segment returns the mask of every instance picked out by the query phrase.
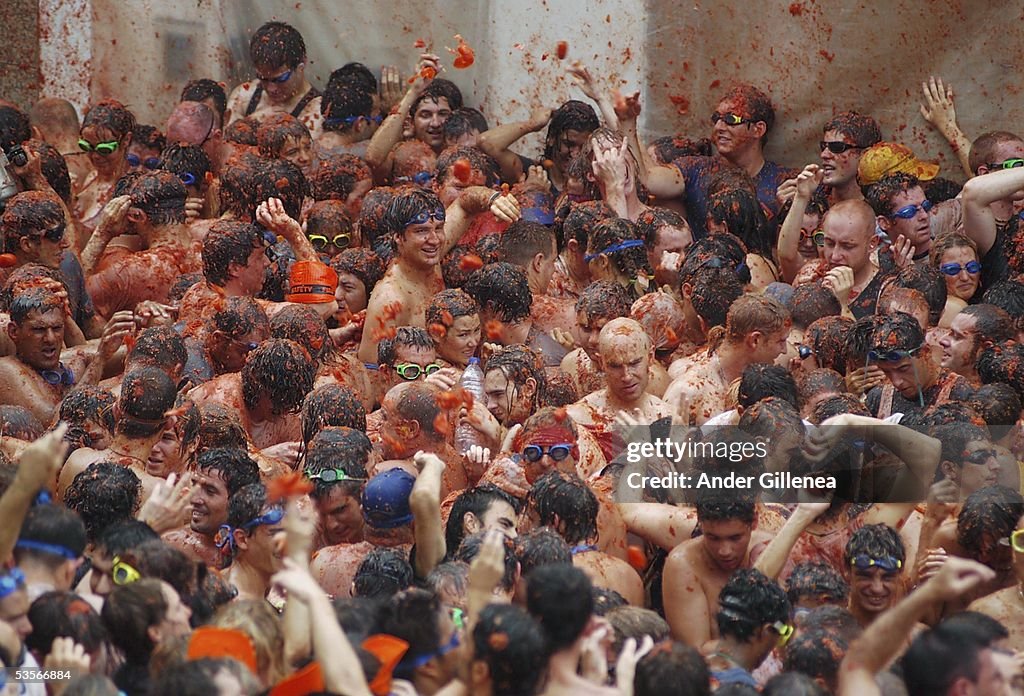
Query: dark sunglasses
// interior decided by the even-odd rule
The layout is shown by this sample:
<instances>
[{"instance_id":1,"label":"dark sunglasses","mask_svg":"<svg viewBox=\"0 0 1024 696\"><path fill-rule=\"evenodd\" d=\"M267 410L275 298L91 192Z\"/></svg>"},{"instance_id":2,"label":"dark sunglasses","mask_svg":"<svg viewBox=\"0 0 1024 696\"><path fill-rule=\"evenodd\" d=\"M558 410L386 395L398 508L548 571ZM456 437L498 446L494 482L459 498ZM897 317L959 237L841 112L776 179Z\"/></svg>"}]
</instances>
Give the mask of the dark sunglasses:
<instances>
[{"instance_id":1,"label":"dark sunglasses","mask_svg":"<svg viewBox=\"0 0 1024 696\"><path fill-rule=\"evenodd\" d=\"M823 151L827 150L834 154L839 155L849 150L858 149L865 149L861 146L849 144L841 141L819 141L819 151Z\"/></svg>"},{"instance_id":2,"label":"dark sunglasses","mask_svg":"<svg viewBox=\"0 0 1024 696\"><path fill-rule=\"evenodd\" d=\"M84 139L79 139L78 144L81 150L85 152L95 152L100 155L107 156L115 152L119 146L119 141L100 142L95 145Z\"/></svg>"},{"instance_id":3,"label":"dark sunglasses","mask_svg":"<svg viewBox=\"0 0 1024 696\"><path fill-rule=\"evenodd\" d=\"M394 367L396 371L404 380L411 381L418 379L421 374L428 376L436 372L442 368L439 364L435 363L424 367L417 364L398 364Z\"/></svg>"},{"instance_id":4,"label":"dark sunglasses","mask_svg":"<svg viewBox=\"0 0 1024 696\"><path fill-rule=\"evenodd\" d=\"M731 112L720 114L718 112L714 112L710 117L712 125L717 125L718 121L723 121L730 126L737 126L745 123L750 124L755 123L755 121L751 119L746 119L741 116Z\"/></svg>"},{"instance_id":5,"label":"dark sunglasses","mask_svg":"<svg viewBox=\"0 0 1024 696\"><path fill-rule=\"evenodd\" d=\"M41 238L53 243L58 243L62 241L64 237L66 229L66 222L60 222L55 227L41 231L39 235Z\"/></svg>"},{"instance_id":6,"label":"dark sunglasses","mask_svg":"<svg viewBox=\"0 0 1024 696\"><path fill-rule=\"evenodd\" d=\"M413 217L406 223L406 227L413 225L418 225L425 224L432 219L439 222L445 222L445 211L442 207L432 211L428 210L423 210Z\"/></svg>"},{"instance_id":7,"label":"dark sunglasses","mask_svg":"<svg viewBox=\"0 0 1024 696\"><path fill-rule=\"evenodd\" d=\"M939 265L939 270L944 274L951 276L957 276L962 270L966 270L970 274L978 274L982 268L980 262L976 261L972 261L964 265L957 263L947 263Z\"/></svg>"},{"instance_id":8,"label":"dark sunglasses","mask_svg":"<svg viewBox=\"0 0 1024 696\"><path fill-rule=\"evenodd\" d=\"M546 453L552 460L557 461L565 460L572 453L572 443L562 443L553 445L547 448L534 444L525 446L521 454L526 461L533 463L541 460Z\"/></svg>"},{"instance_id":9,"label":"dark sunglasses","mask_svg":"<svg viewBox=\"0 0 1024 696\"><path fill-rule=\"evenodd\" d=\"M991 169L1007 169L1024 167L1024 159L1018 158L1011 158L999 163L988 163L987 166Z\"/></svg>"},{"instance_id":10,"label":"dark sunglasses","mask_svg":"<svg viewBox=\"0 0 1024 696\"><path fill-rule=\"evenodd\" d=\"M141 160L138 155L132 153L126 154L126 160L131 167L135 167L142 166L150 170L155 170L159 168L161 159L157 157L151 157Z\"/></svg>"},{"instance_id":11,"label":"dark sunglasses","mask_svg":"<svg viewBox=\"0 0 1024 696\"><path fill-rule=\"evenodd\" d=\"M347 233L337 234L331 239L323 235L317 234L311 234L307 237L317 251L324 251L329 245L333 244L337 249L342 250L348 248L351 243L351 235Z\"/></svg>"},{"instance_id":12,"label":"dark sunglasses","mask_svg":"<svg viewBox=\"0 0 1024 696\"><path fill-rule=\"evenodd\" d=\"M267 83L280 84L288 81L292 75L293 71L290 69L275 77L266 77L257 75L257 77L260 82Z\"/></svg>"},{"instance_id":13,"label":"dark sunglasses","mask_svg":"<svg viewBox=\"0 0 1024 696\"><path fill-rule=\"evenodd\" d=\"M889 217L903 219L913 219L917 214L918 210L922 210L926 213L932 209L933 205L929 200L924 200L920 205L908 205L892 213Z\"/></svg>"},{"instance_id":14,"label":"dark sunglasses","mask_svg":"<svg viewBox=\"0 0 1024 696\"><path fill-rule=\"evenodd\" d=\"M983 465L991 459L997 458L998 452L994 449L980 449L982 450L977 450L964 457L965 462L977 465Z\"/></svg>"},{"instance_id":15,"label":"dark sunglasses","mask_svg":"<svg viewBox=\"0 0 1024 696\"><path fill-rule=\"evenodd\" d=\"M868 570L873 567L877 567L887 572L895 572L903 568L903 563L898 559L889 557L883 558L873 558L865 554L860 554L853 557L850 562L851 567L855 568L862 571Z\"/></svg>"}]
</instances>

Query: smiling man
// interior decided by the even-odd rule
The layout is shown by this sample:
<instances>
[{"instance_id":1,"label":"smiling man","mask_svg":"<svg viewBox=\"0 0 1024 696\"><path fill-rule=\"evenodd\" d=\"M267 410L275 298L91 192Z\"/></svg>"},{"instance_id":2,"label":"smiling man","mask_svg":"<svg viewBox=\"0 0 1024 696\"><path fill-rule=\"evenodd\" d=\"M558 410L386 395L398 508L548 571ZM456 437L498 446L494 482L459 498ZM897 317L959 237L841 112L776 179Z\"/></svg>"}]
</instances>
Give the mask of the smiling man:
<instances>
[{"instance_id":1,"label":"smiling man","mask_svg":"<svg viewBox=\"0 0 1024 696\"><path fill-rule=\"evenodd\" d=\"M862 626L867 626L882 613L894 605L902 596L902 578L906 562L904 545L897 530L884 524L872 524L859 528L846 544L844 558L844 573L851 589L848 608Z\"/></svg>"},{"instance_id":2,"label":"smiling man","mask_svg":"<svg viewBox=\"0 0 1024 696\"><path fill-rule=\"evenodd\" d=\"M832 204L845 200L855 200L862 199L863 195L857 180L858 164L865 149L881 141L882 137L878 124L872 117L853 112L846 112L836 116L825 124L820 149L820 154L824 176L822 183L827 188L829 200Z\"/></svg>"}]
</instances>

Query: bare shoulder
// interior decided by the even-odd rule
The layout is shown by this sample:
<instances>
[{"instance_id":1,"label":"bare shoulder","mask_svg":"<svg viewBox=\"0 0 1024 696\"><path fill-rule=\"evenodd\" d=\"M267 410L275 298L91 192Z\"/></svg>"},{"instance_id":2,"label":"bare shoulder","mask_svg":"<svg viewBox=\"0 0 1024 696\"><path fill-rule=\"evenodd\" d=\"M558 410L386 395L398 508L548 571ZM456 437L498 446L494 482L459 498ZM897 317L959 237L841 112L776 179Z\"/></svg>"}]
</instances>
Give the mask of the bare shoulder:
<instances>
[{"instance_id":1,"label":"bare shoulder","mask_svg":"<svg viewBox=\"0 0 1024 696\"><path fill-rule=\"evenodd\" d=\"M245 117L245 108L255 91L258 84L254 81L246 81L236 86L232 91L228 100L228 107L231 111L231 123Z\"/></svg>"},{"instance_id":2,"label":"bare shoulder","mask_svg":"<svg viewBox=\"0 0 1024 696\"><path fill-rule=\"evenodd\" d=\"M988 615L992 615L996 614L1007 605L1007 603L1016 599L1018 592L1018 587L1015 585L997 591L979 598L975 600L968 605L967 610L972 611L976 611Z\"/></svg>"}]
</instances>

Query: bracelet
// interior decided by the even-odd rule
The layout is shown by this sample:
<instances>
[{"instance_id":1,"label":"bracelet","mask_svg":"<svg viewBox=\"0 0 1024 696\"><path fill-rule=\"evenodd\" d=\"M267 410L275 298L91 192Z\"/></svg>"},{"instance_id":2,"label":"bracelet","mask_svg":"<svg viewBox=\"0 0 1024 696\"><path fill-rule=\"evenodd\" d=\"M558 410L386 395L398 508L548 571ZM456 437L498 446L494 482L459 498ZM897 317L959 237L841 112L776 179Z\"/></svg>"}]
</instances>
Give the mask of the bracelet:
<instances>
[{"instance_id":1,"label":"bracelet","mask_svg":"<svg viewBox=\"0 0 1024 696\"><path fill-rule=\"evenodd\" d=\"M501 196L501 191L495 191L490 197L488 201L487 207L490 208L493 204L497 198Z\"/></svg>"}]
</instances>

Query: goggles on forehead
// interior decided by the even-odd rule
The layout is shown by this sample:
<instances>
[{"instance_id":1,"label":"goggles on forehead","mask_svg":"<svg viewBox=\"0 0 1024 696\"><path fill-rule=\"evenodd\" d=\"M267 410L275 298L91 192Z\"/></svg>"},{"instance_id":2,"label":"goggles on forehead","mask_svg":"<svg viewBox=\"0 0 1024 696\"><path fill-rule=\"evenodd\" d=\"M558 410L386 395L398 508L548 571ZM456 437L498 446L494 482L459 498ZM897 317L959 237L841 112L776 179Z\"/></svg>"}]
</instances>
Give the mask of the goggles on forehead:
<instances>
[{"instance_id":1,"label":"goggles on forehead","mask_svg":"<svg viewBox=\"0 0 1024 696\"><path fill-rule=\"evenodd\" d=\"M111 577L114 584L121 586L136 582L142 578L141 573L136 569L124 561L117 555L113 560L113 564L111 572Z\"/></svg>"},{"instance_id":2,"label":"goggles on forehead","mask_svg":"<svg viewBox=\"0 0 1024 696\"><path fill-rule=\"evenodd\" d=\"M21 587L24 587L26 580L23 571L16 567L11 569L8 573L0 577L0 599L5 598Z\"/></svg>"},{"instance_id":3,"label":"goggles on forehead","mask_svg":"<svg viewBox=\"0 0 1024 696\"><path fill-rule=\"evenodd\" d=\"M284 508L278 507L274 507L262 515L242 525L242 529L249 530L259 526L272 525L280 523L285 514Z\"/></svg>"},{"instance_id":4,"label":"goggles on forehead","mask_svg":"<svg viewBox=\"0 0 1024 696\"><path fill-rule=\"evenodd\" d=\"M157 157L151 157L141 160L139 156L133 153L126 154L126 160L131 167L135 167L142 166L147 169L152 170L159 169L161 159Z\"/></svg>"},{"instance_id":5,"label":"goggles on forehead","mask_svg":"<svg viewBox=\"0 0 1024 696\"><path fill-rule=\"evenodd\" d=\"M895 572L902 569L903 565L902 561L893 557L874 558L866 554L860 554L853 557L850 562L851 567L863 571L876 567L888 572Z\"/></svg>"},{"instance_id":6,"label":"goggles on forehead","mask_svg":"<svg viewBox=\"0 0 1024 696\"><path fill-rule=\"evenodd\" d=\"M119 141L115 140L106 142L101 142L94 145L81 137L78 142L79 148L85 152L95 152L100 155L105 156L112 154L119 148Z\"/></svg>"},{"instance_id":7,"label":"goggles on forehead","mask_svg":"<svg viewBox=\"0 0 1024 696\"><path fill-rule=\"evenodd\" d=\"M944 274L952 277L958 275L962 270L966 270L970 274L976 274L980 272L982 268L981 263L975 260L968 262L965 266L958 263L944 263L939 266L939 270Z\"/></svg>"},{"instance_id":8,"label":"goggles on forehead","mask_svg":"<svg viewBox=\"0 0 1024 696\"><path fill-rule=\"evenodd\" d=\"M583 257L586 264L594 259L602 255L607 255L633 248L644 246L644 241L639 239L633 239L631 240L626 240L617 244L610 246L603 250L592 254L588 254Z\"/></svg>"},{"instance_id":9,"label":"goggles on forehead","mask_svg":"<svg viewBox=\"0 0 1024 696\"><path fill-rule=\"evenodd\" d=\"M367 480L366 478L357 478L349 476L343 469L337 468L332 469L324 469L319 472L312 474L307 473L306 477L312 480L319 480L328 483L339 481L350 481L363 482Z\"/></svg>"}]
</instances>

